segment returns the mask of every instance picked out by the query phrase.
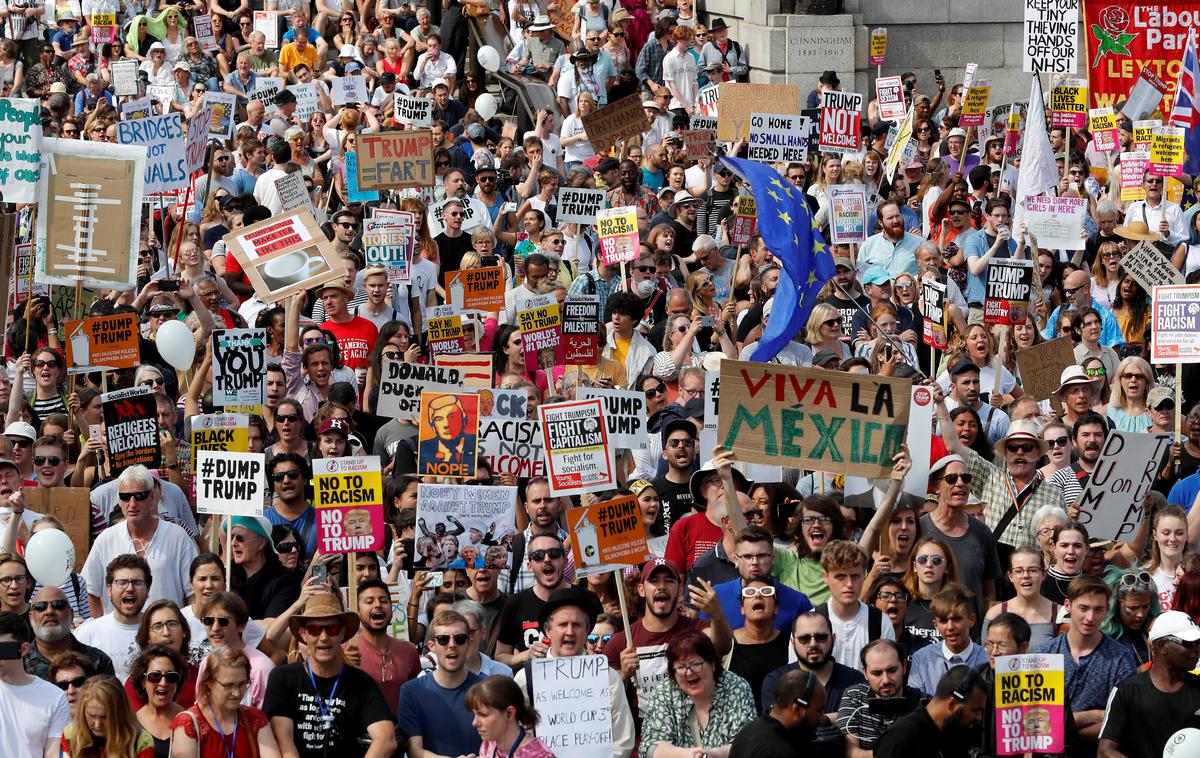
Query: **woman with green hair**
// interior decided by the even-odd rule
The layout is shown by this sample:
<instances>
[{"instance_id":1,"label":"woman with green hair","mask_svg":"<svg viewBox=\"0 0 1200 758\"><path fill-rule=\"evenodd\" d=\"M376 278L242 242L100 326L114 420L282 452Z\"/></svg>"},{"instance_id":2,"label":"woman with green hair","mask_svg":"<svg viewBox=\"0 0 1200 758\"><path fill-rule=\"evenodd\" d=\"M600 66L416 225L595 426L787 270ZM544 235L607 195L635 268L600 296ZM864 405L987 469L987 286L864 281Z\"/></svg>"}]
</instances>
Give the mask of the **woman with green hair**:
<instances>
[{"instance_id":1,"label":"woman with green hair","mask_svg":"<svg viewBox=\"0 0 1200 758\"><path fill-rule=\"evenodd\" d=\"M185 41L187 37L186 22L178 6L168 6L156 16L146 15L135 16L129 23L125 41L127 55L144 58L145 52L153 42L158 41L165 47L167 63L173 64L185 54Z\"/></svg>"},{"instance_id":2,"label":"woman with green hair","mask_svg":"<svg viewBox=\"0 0 1200 758\"><path fill-rule=\"evenodd\" d=\"M1101 627L1103 633L1128 648L1133 655L1139 668L1150 661L1147 635L1153 622L1162 611L1152 575L1141 567L1125 569L1109 566L1103 574L1104 581L1115 591L1113 601L1109 605L1108 613Z\"/></svg>"}]
</instances>

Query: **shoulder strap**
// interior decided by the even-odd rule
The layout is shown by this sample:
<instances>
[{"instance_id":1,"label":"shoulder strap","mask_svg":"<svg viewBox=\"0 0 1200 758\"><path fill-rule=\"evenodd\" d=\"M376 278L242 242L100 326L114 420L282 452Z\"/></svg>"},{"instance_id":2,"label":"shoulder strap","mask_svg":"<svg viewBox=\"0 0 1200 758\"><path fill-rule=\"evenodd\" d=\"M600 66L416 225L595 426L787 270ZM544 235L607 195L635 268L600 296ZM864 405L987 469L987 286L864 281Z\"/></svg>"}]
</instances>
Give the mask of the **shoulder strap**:
<instances>
[{"instance_id":1,"label":"shoulder strap","mask_svg":"<svg viewBox=\"0 0 1200 758\"><path fill-rule=\"evenodd\" d=\"M515 586L522 562L524 561L525 543L524 531L517 533L514 541L512 555L512 561L508 591L510 595L515 593ZM531 703L533 702L531 695Z\"/></svg>"},{"instance_id":2,"label":"shoulder strap","mask_svg":"<svg viewBox=\"0 0 1200 758\"><path fill-rule=\"evenodd\" d=\"M868 629L869 639L873 640L880 639L881 633L883 613L879 609L872 605L868 605Z\"/></svg>"},{"instance_id":3,"label":"shoulder strap","mask_svg":"<svg viewBox=\"0 0 1200 758\"><path fill-rule=\"evenodd\" d=\"M1060 630L1058 620L1058 604L1053 602L1052 601L1051 624L1051 631L1052 637L1056 637L1060 635Z\"/></svg>"}]
</instances>

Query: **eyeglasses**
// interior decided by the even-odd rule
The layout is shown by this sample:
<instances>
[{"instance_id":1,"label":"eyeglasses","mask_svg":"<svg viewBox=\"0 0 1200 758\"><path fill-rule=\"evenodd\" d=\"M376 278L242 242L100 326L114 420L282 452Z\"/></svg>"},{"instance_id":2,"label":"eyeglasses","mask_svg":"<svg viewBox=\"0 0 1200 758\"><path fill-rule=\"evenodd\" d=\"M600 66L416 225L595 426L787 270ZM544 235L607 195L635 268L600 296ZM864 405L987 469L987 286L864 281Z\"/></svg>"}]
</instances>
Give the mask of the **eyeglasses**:
<instances>
[{"instance_id":1,"label":"eyeglasses","mask_svg":"<svg viewBox=\"0 0 1200 758\"><path fill-rule=\"evenodd\" d=\"M973 480L973 475L966 473L950 473L942 476L943 481L951 485L957 484L960 480L965 484L969 485Z\"/></svg>"},{"instance_id":2,"label":"eyeglasses","mask_svg":"<svg viewBox=\"0 0 1200 758\"><path fill-rule=\"evenodd\" d=\"M140 386L165 386L165 379L161 378L149 378L139 382Z\"/></svg>"},{"instance_id":3,"label":"eyeglasses","mask_svg":"<svg viewBox=\"0 0 1200 758\"><path fill-rule=\"evenodd\" d=\"M774 597L776 593L775 586L765 585L767 586L753 586L743 587L741 591L741 597L748 599L756 597Z\"/></svg>"},{"instance_id":4,"label":"eyeglasses","mask_svg":"<svg viewBox=\"0 0 1200 758\"><path fill-rule=\"evenodd\" d=\"M944 557L940 555L931 555L923 554L915 557L914 562L919 565L923 566L927 565L938 566L942 565L945 561Z\"/></svg>"},{"instance_id":5,"label":"eyeglasses","mask_svg":"<svg viewBox=\"0 0 1200 758\"><path fill-rule=\"evenodd\" d=\"M750 562L764 561L773 557L773 553L767 552L762 553L748 553L738 554L737 557ZM749 511L745 515L750 516Z\"/></svg>"},{"instance_id":6,"label":"eyeglasses","mask_svg":"<svg viewBox=\"0 0 1200 758\"><path fill-rule=\"evenodd\" d=\"M692 448L695 444L696 440L689 438L685 439L672 439L667 442L669 448L676 448L680 447L687 448Z\"/></svg>"},{"instance_id":7,"label":"eyeglasses","mask_svg":"<svg viewBox=\"0 0 1200 758\"><path fill-rule=\"evenodd\" d=\"M340 621L321 623L309 622L302 625L302 627L309 637L315 638L320 636L323 631L330 637L338 636L342 632L343 626Z\"/></svg>"},{"instance_id":8,"label":"eyeglasses","mask_svg":"<svg viewBox=\"0 0 1200 758\"><path fill-rule=\"evenodd\" d=\"M233 534L230 538L231 542L238 544L246 543L246 536L242 534Z\"/></svg>"},{"instance_id":9,"label":"eyeglasses","mask_svg":"<svg viewBox=\"0 0 1200 758\"><path fill-rule=\"evenodd\" d=\"M181 674L177 671L169 671L165 672L157 671L143 673L143 679L157 685L164 680L169 684L178 684L182 678Z\"/></svg>"},{"instance_id":10,"label":"eyeglasses","mask_svg":"<svg viewBox=\"0 0 1200 758\"><path fill-rule=\"evenodd\" d=\"M451 635L450 634L436 635L433 638L438 645L444 647L448 646L452 639L456 646L466 645L471 635L461 633Z\"/></svg>"},{"instance_id":11,"label":"eyeglasses","mask_svg":"<svg viewBox=\"0 0 1200 758\"><path fill-rule=\"evenodd\" d=\"M908 598L908 593L905 591L893 591L881 590L876 595L876 599L887 601L906 601Z\"/></svg>"},{"instance_id":12,"label":"eyeglasses","mask_svg":"<svg viewBox=\"0 0 1200 758\"><path fill-rule=\"evenodd\" d=\"M276 552L281 553L288 553L299 550L299 546L297 542L288 542L275 545Z\"/></svg>"},{"instance_id":13,"label":"eyeglasses","mask_svg":"<svg viewBox=\"0 0 1200 758\"><path fill-rule=\"evenodd\" d=\"M1000 653L1009 648L1012 647L1012 643L1005 641L987 641L981 646L988 652Z\"/></svg>"},{"instance_id":14,"label":"eyeglasses","mask_svg":"<svg viewBox=\"0 0 1200 758\"><path fill-rule=\"evenodd\" d=\"M1090 284L1084 284L1074 288L1065 287L1064 291L1067 295L1072 296L1081 290L1090 287Z\"/></svg>"},{"instance_id":15,"label":"eyeglasses","mask_svg":"<svg viewBox=\"0 0 1200 758\"><path fill-rule=\"evenodd\" d=\"M822 515L818 516L813 516L805 515L800 518L801 523L805 525L810 525L817 524L828 525L832 523L832 517Z\"/></svg>"},{"instance_id":16,"label":"eyeglasses","mask_svg":"<svg viewBox=\"0 0 1200 758\"><path fill-rule=\"evenodd\" d=\"M0 586L10 586L24 582L28 579L25 575L15 575L17 576L0 577Z\"/></svg>"},{"instance_id":17,"label":"eyeglasses","mask_svg":"<svg viewBox=\"0 0 1200 758\"><path fill-rule=\"evenodd\" d=\"M219 684L222 688L231 692L235 692L244 691L249 685L249 679L230 683L221 681L214 679L214 683Z\"/></svg>"},{"instance_id":18,"label":"eyeglasses","mask_svg":"<svg viewBox=\"0 0 1200 758\"><path fill-rule=\"evenodd\" d=\"M830 638L830 634L826 633L813 633L809 634L802 634L794 635L795 640L803 644L810 644L814 642L821 644L828 642Z\"/></svg>"},{"instance_id":19,"label":"eyeglasses","mask_svg":"<svg viewBox=\"0 0 1200 758\"><path fill-rule=\"evenodd\" d=\"M587 642L591 644L595 644L598 642L606 645L614 635L612 634L606 634L602 635L598 634L589 634L587 637Z\"/></svg>"},{"instance_id":20,"label":"eyeglasses","mask_svg":"<svg viewBox=\"0 0 1200 758\"><path fill-rule=\"evenodd\" d=\"M132 499L134 499L138 502L143 502L151 495L151 490L142 490L144 491L128 492L122 492L118 493L118 497L121 502L127 502Z\"/></svg>"},{"instance_id":21,"label":"eyeglasses","mask_svg":"<svg viewBox=\"0 0 1200 758\"><path fill-rule=\"evenodd\" d=\"M54 684L61 690L66 691L70 688L73 687L77 689L82 687L88 678L86 675L63 681L55 681Z\"/></svg>"},{"instance_id":22,"label":"eyeglasses","mask_svg":"<svg viewBox=\"0 0 1200 758\"><path fill-rule=\"evenodd\" d=\"M1010 443L1006 445L1007 452L1016 454L1017 453L1029 453L1033 451L1037 448L1037 444L1032 442L1022 442L1020 443Z\"/></svg>"},{"instance_id":23,"label":"eyeglasses","mask_svg":"<svg viewBox=\"0 0 1200 758\"><path fill-rule=\"evenodd\" d=\"M706 661L700 660L675 665L673 669L675 673L681 675L701 671L706 664Z\"/></svg>"},{"instance_id":24,"label":"eyeglasses","mask_svg":"<svg viewBox=\"0 0 1200 758\"><path fill-rule=\"evenodd\" d=\"M156 633L160 633L164 631L173 631L181 628L181 623L177 620L172 619L167 621L157 622L149 626L149 630Z\"/></svg>"},{"instance_id":25,"label":"eyeglasses","mask_svg":"<svg viewBox=\"0 0 1200 758\"><path fill-rule=\"evenodd\" d=\"M69 607L69 603L63 599L56 599L51 601L38 601L30 604L32 609L37 612L42 612L46 611L48 607L57 610L65 610Z\"/></svg>"},{"instance_id":26,"label":"eyeglasses","mask_svg":"<svg viewBox=\"0 0 1200 758\"><path fill-rule=\"evenodd\" d=\"M35 456L33 460L36 466L42 466L48 463L51 466L59 466L63 459L58 456Z\"/></svg>"},{"instance_id":27,"label":"eyeglasses","mask_svg":"<svg viewBox=\"0 0 1200 758\"><path fill-rule=\"evenodd\" d=\"M47 360L39 359L32 362L33 368L45 368L43 367L57 368L59 364L55 359Z\"/></svg>"},{"instance_id":28,"label":"eyeglasses","mask_svg":"<svg viewBox=\"0 0 1200 758\"><path fill-rule=\"evenodd\" d=\"M666 390L665 386L660 385L656 388L650 388L643 391L647 398L654 397L665 394Z\"/></svg>"},{"instance_id":29,"label":"eyeglasses","mask_svg":"<svg viewBox=\"0 0 1200 758\"><path fill-rule=\"evenodd\" d=\"M112 580L112 585L122 589L131 586L137 589L141 589L147 586L146 580L142 579L135 579L120 578Z\"/></svg>"},{"instance_id":30,"label":"eyeglasses","mask_svg":"<svg viewBox=\"0 0 1200 758\"><path fill-rule=\"evenodd\" d=\"M178 310L171 310L167 311L160 311L150 314L152 319L153 318L168 320L176 318L178 315ZM153 384L153 380L143 383L143 386L150 386ZM163 384L162 380L158 380L159 385Z\"/></svg>"},{"instance_id":31,"label":"eyeglasses","mask_svg":"<svg viewBox=\"0 0 1200 758\"><path fill-rule=\"evenodd\" d=\"M1063 434L1062 436L1045 440L1049 447L1066 447L1069 442L1069 436Z\"/></svg>"},{"instance_id":32,"label":"eyeglasses","mask_svg":"<svg viewBox=\"0 0 1200 758\"><path fill-rule=\"evenodd\" d=\"M298 414L278 414L275 416L276 422L291 423L298 422L302 417Z\"/></svg>"},{"instance_id":33,"label":"eyeglasses","mask_svg":"<svg viewBox=\"0 0 1200 758\"><path fill-rule=\"evenodd\" d=\"M530 559L534 562L543 562L547 557L553 560L561 560L564 556L564 550L560 548L551 548L549 549L535 550L530 553Z\"/></svg>"},{"instance_id":34,"label":"eyeglasses","mask_svg":"<svg viewBox=\"0 0 1200 758\"><path fill-rule=\"evenodd\" d=\"M1031 567L1027 568L1010 569L1010 573L1014 576L1020 577L1021 576L1036 576L1042 572L1042 568Z\"/></svg>"},{"instance_id":35,"label":"eyeglasses","mask_svg":"<svg viewBox=\"0 0 1200 758\"><path fill-rule=\"evenodd\" d=\"M448 167L451 163L448 161L435 161L435 167Z\"/></svg>"}]
</instances>

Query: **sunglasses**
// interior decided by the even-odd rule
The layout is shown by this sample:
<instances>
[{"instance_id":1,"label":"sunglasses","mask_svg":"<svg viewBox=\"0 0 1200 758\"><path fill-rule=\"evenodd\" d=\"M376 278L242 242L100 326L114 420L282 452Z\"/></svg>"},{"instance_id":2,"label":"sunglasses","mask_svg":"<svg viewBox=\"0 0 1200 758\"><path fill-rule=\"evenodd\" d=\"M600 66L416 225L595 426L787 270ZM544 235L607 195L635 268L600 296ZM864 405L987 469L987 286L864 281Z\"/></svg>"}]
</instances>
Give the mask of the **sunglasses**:
<instances>
[{"instance_id":1,"label":"sunglasses","mask_svg":"<svg viewBox=\"0 0 1200 758\"><path fill-rule=\"evenodd\" d=\"M922 566L926 565L939 566L945 562L945 557L938 555L919 555L914 558L915 563Z\"/></svg>"},{"instance_id":2,"label":"sunglasses","mask_svg":"<svg viewBox=\"0 0 1200 758\"><path fill-rule=\"evenodd\" d=\"M1106 369L1103 367L1095 367L1091 368L1085 369L1086 373L1089 377L1102 377L1106 375ZM1094 326L1094 324L1088 324L1087 326Z\"/></svg>"},{"instance_id":3,"label":"sunglasses","mask_svg":"<svg viewBox=\"0 0 1200 758\"><path fill-rule=\"evenodd\" d=\"M81 688L88 678L86 675L63 681L54 681L55 686L64 691L68 690L70 687Z\"/></svg>"},{"instance_id":4,"label":"sunglasses","mask_svg":"<svg viewBox=\"0 0 1200 758\"><path fill-rule=\"evenodd\" d=\"M942 478L945 482L951 485L957 484L960 480L965 484L969 485L973 480L973 475L966 473L959 474L957 473L950 473L944 475Z\"/></svg>"},{"instance_id":5,"label":"sunglasses","mask_svg":"<svg viewBox=\"0 0 1200 758\"><path fill-rule=\"evenodd\" d=\"M742 512L747 521L764 518L765 510L761 508L757 508Z\"/></svg>"},{"instance_id":6,"label":"sunglasses","mask_svg":"<svg viewBox=\"0 0 1200 758\"><path fill-rule=\"evenodd\" d=\"M139 383L142 386L165 386L165 380L161 378L149 378L144 380Z\"/></svg>"},{"instance_id":7,"label":"sunglasses","mask_svg":"<svg viewBox=\"0 0 1200 758\"><path fill-rule=\"evenodd\" d=\"M294 551L298 551L299 548L298 543L294 542L277 544L275 547L277 553L289 553Z\"/></svg>"},{"instance_id":8,"label":"sunglasses","mask_svg":"<svg viewBox=\"0 0 1200 758\"><path fill-rule=\"evenodd\" d=\"M277 414L275 418L277 422L293 423L299 421L301 417L299 414Z\"/></svg>"},{"instance_id":9,"label":"sunglasses","mask_svg":"<svg viewBox=\"0 0 1200 758\"><path fill-rule=\"evenodd\" d=\"M357 225L355 223L347 222L340 222L336 225L344 229L355 229Z\"/></svg>"},{"instance_id":10,"label":"sunglasses","mask_svg":"<svg viewBox=\"0 0 1200 758\"><path fill-rule=\"evenodd\" d=\"M771 586L751 586L742 588L741 593L741 598L768 597L774 597L776 593L775 587Z\"/></svg>"},{"instance_id":11,"label":"sunglasses","mask_svg":"<svg viewBox=\"0 0 1200 758\"><path fill-rule=\"evenodd\" d=\"M1185 641L1173 635L1164 638L1187 649L1192 650L1200 646L1200 640Z\"/></svg>"},{"instance_id":12,"label":"sunglasses","mask_svg":"<svg viewBox=\"0 0 1200 758\"><path fill-rule=\"evenodd\" d=\"M532 562L543 562L547 557L553 560L561 560L564 556L564 550L560 548L551 548L549 549L537 550L530 552L530 558Z\"/></svg>"},{"instance_id":13,"label":"sunglasses","mask_svg":"<svg viewBox=\"0 0 1200 758\"><path fill-rule=\"evenodd\" d=\"M202 625L207 628L212 627L215 625L221 628L225 628L229 626L232 620L232 618L220 616L206 616L201 618Z\"/></svg>"},{"instance_id":14,"label":"sunglasses","mask_svg":"<svg viewBox=\"0 0 1200 758\"><path fill-rule=\"evenodd\" d=\"M33 460L36 466L42 466L48 463L52 466L59 466L63 459L59 456L35 456Z\"/></svg>"},{"instance_id":15,"label":"sunglasses","mask_svg":"<svg viewBox=\"0 0 1200 758\"><path fill-rule=\"evenodd\" d=\"M36 360L32 364L34 368L45 368L43 367L57 368L59 364L56 360L44 360L40 359Z\"/></svg>"},{"instance_id":16,"label":"sunglasses","mask_svg":"<svg viewBox=\"0 0 1200 758\"><path fill-rule=\"evenodd\" d=\"M606 645L614 635L612 634L606 634L602 635L598 634L589 634L587 637L587 642L591 644L601 643Z\"/></svg>"},{"instance_id":17,"label":"sunglasses","mask_svg":"<svg viewBox=\"0 0 1200 758\"><path fill-rule=\"evenodd\" d=\"M677 447L692 448L695 444L695 440L689 438L687 439L672 439L667 441L668 448L679 448Z\"/></svg>"},{"instance_id":18,"label":"sunglasses","mask_svg":"<svg viewBox=\"0 0 1200 758\"><path fill-rule=\"evenodd\" d=\"M335 622L319 623L310 622L302 625L302 627L309 637L315 638L320 636L323 631L330 637L334 637L340 634L343 627L341 621L333 621Z\"/></svg>"},{"instance_id":19,"label":"sunglasses","mask_svg":"<svg viewBox=\"0 0 1200 758\"><path fill-rule=\"evenodd\" d=\"M11 446L16 447L23 448L32 446L33 441L25 438L7 438Z\"/></svg>"},{"instance_id":20,"label":"sunglasses","mask_svg":"<svg viewBox=\"0 0 1200 758\"><path fill-rule=\"evenodd\" d=\"M833 319L829 319L823 322L821 325L831 327L836 327L840 328L842 323L840 318L835 318Z\"/></svg>"},{"instance_id":21,"label":"sunglasses","mask_svg":"<svg viewBox=\"0 0 1200 758\"><path fill-rule=\"evenodd\" d=\"M460 633L451 635L447 634L439 635L435 635L433 638L438 645L444 647L448 646L451 640L458 646L465 645L469 639L469 634L464 634Z\"/></svg>"},{"instance_id":22,"label":"sunglasses","mask_svg":"<svg viewBox=\"0 0 1200 758\"><path fill-rule=\"evenodd\" d=\"M954 210L951 210L948 212L950 216L961 216L968 215L969 211L962 209L958 209Z\"/></svg>"},{"instance_id":23,"label":"sunglasses","mask_svg":"<svg viewBox=\"0 0 1200 758\"><path fill-rule=\"evenodd\" d=\"M138 502L143 502L151 495L151 490L142 490L144 491L128 492L122 492L118 493L118 497L121 502L127 502L132 499L134 499Z\"/></svg>"},{"instance_id":24,"label":"sunglasses","mask_svg":"<svg viewBox=\"0 0 1200 758\"><path fill-rule=\"evenodd\" d=\"M638 272L645 273L655 273L658 269L654 266L637 266L633 268Z\"/></svg>"},{"instance_id":25,"label":"sunglasses","mask_svg":"<svg viewBox=\"0 0 1200 758\"><path fill-rule=\"evenodd\" d=\"M822 643L828 642L830 638L830 634L826 633L812 633L808 634L795 635L794 638L795 639L803 644L809 644L813 642Z\"/></svg>"},{"instance_id":26,"label":"sunglasses","mask_svg":"<svg viewBox=\"0 0 1200 758\"><path fill-rule=\"evenodd\" d=\"M1023 442L1019 443L1010 443L1005 446L1008 453L1028 453L1032 452L1037 448L1037 444L1032 442Z\"/></svg>"},{"instance_id":27,"label":"sunglasses","mask_svg":"<svg viewBox=\"0 0 1200 758\"><path fill-rule=\"evenodd\" d=\"M1064 435L1059 437L1045 440L1049 447L1066 447L1069 442L1069 436Z\"/></svg>"},{"instance_id":28,"label":"sunglasses","mask_svg":"<svg viewBox=\"0 0 1200 758\"><path fill-rule=\"evenodd\" d=\"M450 163L449 161L436 161L435 163L435 167L447 167L451 164Z\"/></svg>"},{"instance_id":29,"label":"sunglasses","mask_svg":"<svg viewBox=\"0 0 1200 758\"><path fill-rule=\"evenodd\" d=\"M660 386L656 388L646 389L643 393L648 397L655 397L666 393L666 388L660 385Z\"/></svg>"},{"instance_id":30,"label":"sunglasses","mask_svg":"<svg viewBox=\"0 0 1200 758\"><path fill-rule=\"evenodd\" d=\"M178 684L182 678L181 674L177 671L171 671L165 672L157 671L153 671L143 674L144 679L154 684L157 684L164 680L169 684Z\"/></svg>"},{"instance_id":31,"label":"sunglasses","mask_svg":"<svg viewBox=\"0 0 1200 758\"><path fill-rule=\"evenodd\" d=\"M40 612L44 612L48 607L57 610L65 610L69 607L69 603L65 600L61 599L56 599L51 601L38 601L30 604L33 611Z\"/></svg>"},{"instance_id":32,"label":"sunglasses","mask_svg":"<svg viewBox=\"0 0 1200 758\"><path fill-rule=\"evenodd\" d=\"M1143 571L1136 573L1130 573L1122 575L1120 579L1121 586L1126 588L1143 587L1149 587L1153 586L1153 581L1151 576L1147 571Z\"/></svg>"},{"instance_id":33,"label":"sunglasses","mask_svg":"<svg viewBox=\"0 0 1200 758\"><path fill-rule=\"evenodd\" d=\"M270 477L271 481L276 482L280 482L285 479L299 479L303 473L299 468L286 471L272 473Z\"/></svg>"}]
</instances>

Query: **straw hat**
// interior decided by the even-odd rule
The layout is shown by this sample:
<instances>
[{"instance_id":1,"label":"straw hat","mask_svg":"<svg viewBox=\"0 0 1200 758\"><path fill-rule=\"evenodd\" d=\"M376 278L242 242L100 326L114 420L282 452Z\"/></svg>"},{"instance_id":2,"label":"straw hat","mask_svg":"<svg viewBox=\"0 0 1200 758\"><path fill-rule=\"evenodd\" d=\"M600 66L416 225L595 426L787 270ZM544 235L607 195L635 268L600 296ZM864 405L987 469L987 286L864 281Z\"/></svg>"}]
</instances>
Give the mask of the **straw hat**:
<instances>
[{"instance_id":1,"label":"straw hat","mask_svg":"<svg viewBox=\"0 0 1200 758\"><path fill-rule=\"evenodd\" d=\"M303 610L298 614L289 619L289 627L293 635L299 640L299 629L306 621L336 619L343 624L343 639L349 639L358 631L360 620L356 613L343 611L341 604L335 595L328 593L320 593L312 596L306 600Z\"/></svg>"},{"instance_id":2,"label":"straw hat","mask_svg":"<svg viewBox=\"0 0 1200 758\"><path fill-rule=\"evenodd\" d=\"M1142 241L1163 241L1162 235L1156 232L1151 232L1145 221L1139 220L1133 220L1128 222L1123 226L1119 226L1114 229L1114 233L1124 239Z\"/></svg>"}]
</instances>

